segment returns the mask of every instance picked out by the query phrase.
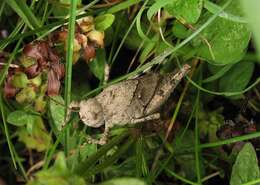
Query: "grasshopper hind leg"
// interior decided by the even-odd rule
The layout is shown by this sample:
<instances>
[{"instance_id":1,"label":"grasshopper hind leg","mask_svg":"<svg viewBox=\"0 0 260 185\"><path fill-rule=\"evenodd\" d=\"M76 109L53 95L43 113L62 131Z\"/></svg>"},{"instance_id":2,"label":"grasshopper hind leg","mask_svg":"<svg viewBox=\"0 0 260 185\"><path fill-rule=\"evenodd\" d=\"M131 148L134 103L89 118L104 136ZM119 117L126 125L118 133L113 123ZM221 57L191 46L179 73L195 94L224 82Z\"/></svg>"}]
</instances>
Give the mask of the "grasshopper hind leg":
<instances>
[{"instance_id":1,"label":"grasshopper hind leg","mask_svg":"<svg viewBox=\"0 0 260 185\"><path fill-rule=\"evenodd\" d=\"M149 115L145 117L134 119L133 119L129 122L132 124L136 124L148 121L155 120L160 118L160 113L156 113Z\"/></svg>"}]
</instances>

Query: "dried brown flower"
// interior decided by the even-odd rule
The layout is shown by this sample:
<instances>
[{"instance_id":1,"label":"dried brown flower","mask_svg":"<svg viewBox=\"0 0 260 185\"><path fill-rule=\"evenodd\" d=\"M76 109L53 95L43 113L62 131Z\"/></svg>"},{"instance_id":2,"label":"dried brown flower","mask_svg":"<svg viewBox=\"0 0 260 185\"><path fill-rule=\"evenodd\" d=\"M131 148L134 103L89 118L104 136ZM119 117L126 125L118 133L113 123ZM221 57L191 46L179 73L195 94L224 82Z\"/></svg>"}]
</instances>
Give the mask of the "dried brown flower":
<instances>
[{"instance_id":1,"label":"dried brown flower","mask_svg":"<svg viewBox=\"0 0 260 185\"><path fill-rule=\"evenodd\" d=\"M9 76L9 74L4 84L4 96L8 98L14 97L18 90L18 89L13 86L12 84L12 80L13 76Z\"/></svg>"}]
</instances>

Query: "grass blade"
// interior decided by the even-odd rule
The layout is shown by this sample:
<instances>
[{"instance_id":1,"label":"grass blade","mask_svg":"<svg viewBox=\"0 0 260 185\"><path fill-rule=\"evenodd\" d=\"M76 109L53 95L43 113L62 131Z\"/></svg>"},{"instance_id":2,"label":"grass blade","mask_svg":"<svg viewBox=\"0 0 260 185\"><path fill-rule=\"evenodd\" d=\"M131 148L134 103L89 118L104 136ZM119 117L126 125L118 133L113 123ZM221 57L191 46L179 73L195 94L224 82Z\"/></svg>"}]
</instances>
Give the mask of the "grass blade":
<instances>
[{"instance_id":1,"label":"grass blade","mask_svg":"<svg viewBox=\"0 0 260 185\"><path fill-rule=\"evenodd\" d=\"M40 23L29 7L27 6L26 1L20 0L6 0L5 2L20 16L27 25L29 27L32 29L35 29L40 27Z\"/></svg>"},{"instance_id":2,"label":"grass blade","mask_svg":"<svg viewBox=\"0 0 260 185\"><path fill-rule=\"evenodd\" d=\"M140 0L127 0L129 1L124 1L121 3L115 6L114 6L107 11L107 13L111 13L112 14L128 8L131 6L132 6L142 1Z\"/></svg>"},{"instance_id":3,"label":"grass blade","mask_svg":"<svg viewBox=\"0 0 260 185\"><path fill-rule=\"evenodd\" d=\"M3 105L2 96L2 92L0 95L0 106L2 119L4 127L5 134L8 146L11 156L13 164L15 169L17 169L17 167L16 163L13 149L12 144L11 142L9 133L5 117L5 114Z\"/></svg>"},{"instance_id":4,"label":"grass blade","mask_svg":"<svg viewBox=\"0 0 260 185\"><path fill-rule=\"evenodd\" d=\"M243 23L247 23L247 19L246 21L245 18L231 14L223 11L223 12L219 14L219 17L226 18L224 19L230 20L236 22ZM204 2L204 7L210 12L214 14L218 12L221 8L221 7L216 4L211 2L207 0L205 1Z\"/></svg>"},{"instance_id":5,"label":"grass blade","mask_svg":"<svg viewBox=\"0 0 260 185\"><path fill-rule=\"evenodd\" d=\"M195 117L195 127L194 131L195 139L195 157L195 162L197 178L197 183L199 184L203 183L201 181L201 158L200 141L199 124L200 102L200 90L198 89L196 100ZM200 69L200 80L199 80L201 83L202 74Z\"/></svg>"},{"instance_id":6,"label":"grass blade","mask_svg":"<svg viewBox=\"0 0 260 185\"><path fill-rule=\"evenodd\" d=\"M64 97L65 103L65 107L68 107L70 103L71 99L71 85L72 73L73 55L74 42L75 28L76 17L77 1L70 0L71 4L70 2L71 8L70 6L70 11L69 16L70 14L69 22L69 26L67 42L66 63L65 85L65 99ZM69 133L68 134L69 130L68 129L64 130L68 133L65 134L65 155L69 154L68 153L67 141ZM67 109L65 109L65 116L67 113Z\"/></svg>"}]
</instances>

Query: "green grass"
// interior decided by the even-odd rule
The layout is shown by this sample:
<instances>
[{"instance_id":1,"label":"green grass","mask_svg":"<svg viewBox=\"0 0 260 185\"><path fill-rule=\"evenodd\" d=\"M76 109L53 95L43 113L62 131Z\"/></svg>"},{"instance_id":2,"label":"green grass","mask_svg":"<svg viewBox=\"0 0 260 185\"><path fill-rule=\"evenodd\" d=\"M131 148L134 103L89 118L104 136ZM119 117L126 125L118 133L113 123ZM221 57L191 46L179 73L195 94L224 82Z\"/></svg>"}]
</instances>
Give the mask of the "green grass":
<instances>
[{"instance_id":1,"label":"green grass","mask_svg":"<svg viewBox=\"0 0 260 185\"><path fill-rule=\"evenodd\" d=\"M75 1L71 0L71 6L69 14L70 18L69 19L68 38L67 41L66 64L65 83L65 94L64 92L65 107L69 107L69 105L71 101L71 89L72 71L73 55L74 41L75 25L76 17L76 13L77 1ZM65 139L64 137L65 142L64 149L65 155L68 155L68 140L69 130L66 130ZM67 113L67 109L65 109L65 116Z\"/></svg>"}]
</instances>

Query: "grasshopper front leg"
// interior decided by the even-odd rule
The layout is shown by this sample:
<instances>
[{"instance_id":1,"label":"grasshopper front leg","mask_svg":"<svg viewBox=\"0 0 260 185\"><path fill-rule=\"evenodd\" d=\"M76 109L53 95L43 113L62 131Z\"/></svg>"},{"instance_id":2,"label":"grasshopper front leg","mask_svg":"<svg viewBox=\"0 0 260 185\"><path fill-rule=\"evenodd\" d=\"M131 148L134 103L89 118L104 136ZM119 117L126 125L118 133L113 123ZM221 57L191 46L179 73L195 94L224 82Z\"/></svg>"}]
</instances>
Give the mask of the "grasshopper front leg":
<instances>
[{"instance_id":1,"label":"grasshopper front leg","mask_svg":"<svg viewBox=\"0 0 260 185\"><path fill-rule=\"evenodd\" d=\"M81 103L74 101L72 101L67 109L67 112L66 117L63 123L62 124L62 128L64 128L66 124L69 120L71 116L71 113L74 108L79 108L79 104Z\"/></svg>"},{"instance_id":2,"label":"grasshopper front leg","mask_svg":"<svg viewBox=\"0 0 260 185\"><path fill-rule=\"evenodd\" d=\"M96 139L89 137L87 139L87 143L92 144L97 144L102 145L106 144L108 139L109 135L110 128L109 125L106 124L105 126L105 130L102 135L100 139ZM130 120L129 124L134 124L141 123L146 121L155 120L160 118L160 114L159 113L155 113L155 114L148 115L148 116L136 119L134 119Z\"/></svg>"}]
</instances>

